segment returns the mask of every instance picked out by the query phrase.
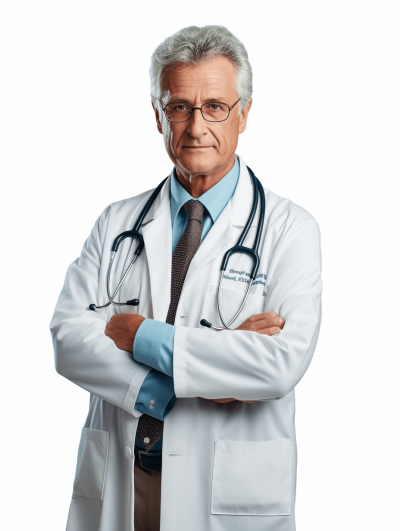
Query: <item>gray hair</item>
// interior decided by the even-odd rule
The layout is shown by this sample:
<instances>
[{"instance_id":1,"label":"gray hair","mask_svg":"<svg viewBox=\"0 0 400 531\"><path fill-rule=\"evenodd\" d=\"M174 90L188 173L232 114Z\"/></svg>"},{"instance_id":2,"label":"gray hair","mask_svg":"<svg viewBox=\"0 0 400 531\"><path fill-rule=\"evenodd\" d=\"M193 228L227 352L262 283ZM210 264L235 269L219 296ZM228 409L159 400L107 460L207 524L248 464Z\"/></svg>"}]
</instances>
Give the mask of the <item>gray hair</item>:
<instances>
[{"instance_id":1,"label":"gray hair","mask_svg":"<svg viewBox=\"0 0 400 531\"><path fill-rule=\"evenodd\" d=\"M252 69L248 59L248 55L243 43L223 26L212 25L203 27L191 26L183 29L164 40L156 49L152 55L150 71L151 91L151 100L158 109L159 99L163 97L162 84L162 73L168 65L179 62L190 65L195 65L218 56L225 56L231 61L236 71L236 90L240 98L239 113L249 104L249 99L252 94Z\"/></svg>"}]
</instances>

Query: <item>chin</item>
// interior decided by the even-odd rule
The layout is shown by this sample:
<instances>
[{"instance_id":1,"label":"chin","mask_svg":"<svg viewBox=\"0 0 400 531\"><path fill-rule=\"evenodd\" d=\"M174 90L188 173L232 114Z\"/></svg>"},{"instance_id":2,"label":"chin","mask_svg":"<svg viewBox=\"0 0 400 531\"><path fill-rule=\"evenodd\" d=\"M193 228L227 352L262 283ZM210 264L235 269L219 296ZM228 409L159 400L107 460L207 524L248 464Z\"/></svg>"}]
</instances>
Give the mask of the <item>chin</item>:
<instances>
[{"instance_id":1,"label":"chin","mask_svg":"<svg viewBox=\"0 0 400 531\"><path fill-rule=\"evenodd\" d=\"M187 172L192 173L207 173L213 170L218 165L218 158L209 154L188 153L184 153L182 157L178 159L180 164Z\"/></svg>"}]
</instances>

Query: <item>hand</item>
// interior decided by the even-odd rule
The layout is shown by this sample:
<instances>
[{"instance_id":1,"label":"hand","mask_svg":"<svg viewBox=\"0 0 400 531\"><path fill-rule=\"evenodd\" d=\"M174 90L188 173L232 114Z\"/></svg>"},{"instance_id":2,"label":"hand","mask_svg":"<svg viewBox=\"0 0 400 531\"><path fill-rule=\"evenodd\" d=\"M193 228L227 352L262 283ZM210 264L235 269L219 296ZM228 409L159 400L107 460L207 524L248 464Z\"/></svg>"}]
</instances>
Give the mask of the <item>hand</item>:
<instances>
[{"instance_id":1,"label":"hand","mask_svg":"<svg viewBox=\"0 0 400 531\"><path fill-rule=\"evenodd\" d=\"M114 341L114 342L119 349L131 352L133 351L133 345L136 333L145 318L136 314L122 314L114 314L107 324L105 331L105 335Z\"/></svg>"},{"instance_id":2,"label":"hand","mask_svg":"<svg viewBox=\"0 0 400 531\"><path fill-rule=\"evenodd\" d=\"M260 334L271 336L281 332L285 322L283 318L278 316L277 312L265 312L258 314L254 314L238 327L236 330L241 330L252 331L256 332Z\"/></svg>"},{"instance_id":3,"label":"hand","mask_svg":"<svg viewBox=\"0 0 400 531\"><path fill-rule=\"evenodd\" d=\"M253 331L260 334L272 336L280 332L284 325L284 319L275 312L263 312L265 313L255 314L248 319L235 330L242 330ZM210 399L213 401L219 403L226 403L237 400L232 398L223 398L221 399ZM253 403L256 401L241 401L248 403Z\"/></svg>"}]
</instances>

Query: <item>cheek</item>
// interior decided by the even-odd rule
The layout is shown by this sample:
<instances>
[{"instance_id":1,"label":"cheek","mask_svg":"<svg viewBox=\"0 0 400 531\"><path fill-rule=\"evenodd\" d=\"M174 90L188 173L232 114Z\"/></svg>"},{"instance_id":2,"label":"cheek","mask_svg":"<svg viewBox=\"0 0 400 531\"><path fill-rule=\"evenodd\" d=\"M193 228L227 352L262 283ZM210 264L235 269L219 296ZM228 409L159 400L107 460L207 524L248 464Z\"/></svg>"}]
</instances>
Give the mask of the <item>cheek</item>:
<instances>
[{"instance_id":1,"label":"cheek","mask_svg":"<svg viewBox=\"0 0 400 531\"><path fill-rule=\"evenodd\" d=\"M170 148L175 155L181 154L181 148L184 143L185 135L185 128L177 126L177 124L170 124L169 134L167 143L169 150Z\"/></svg>"},{"instance_id":2,"label":"cheek","mask_svg":"<svg viewBox=\"0 0 400 531\"><path fill-rule=\"evenodd\" d=\"M232 143L232 136L228 133L230 132L226 131L222 130L222 131L215 132L215 138L217 142L217 146L216 147L218 152L222 154L226 151L229 151Z\"/></svg>"},{"instance_id":3,"label":"cheek","mask_svg":"<svg viewBox=\"0 0 400 531\"><path fill-rule=\"evenodd\" d=\"M225 136L225 144L227 151L234 151L236 148L238 143L239 133L237 128L233 128L229 130Z\"/></svg>"},{"instance_id":4,"label":"cheek","mask_svg":"<svg viewBox=\"0 0 400 531\"><path fill-rule=\"evenodd\" d=\"M228 151L235 149L238 141L238 122L236 119L233 124L229 124L229 128L227 123L221 123L221 127L220 127L214 131L214 136L217 141L219 150Z\"/></svg>"},{"instance_id":5,"label":"cheek","mask_svg":"<svg viewBox=\"0 0 400 531\"><path fill-rule=\"evenodd\" d=\"M171 154L171 153L175 156L177 155L178 147L177 149L177 144L179 140L180 136L176 134L176 132L170 129L169 134L167 139L165 139L165 146L168 152Z\"/></svg>"}]
</instances>

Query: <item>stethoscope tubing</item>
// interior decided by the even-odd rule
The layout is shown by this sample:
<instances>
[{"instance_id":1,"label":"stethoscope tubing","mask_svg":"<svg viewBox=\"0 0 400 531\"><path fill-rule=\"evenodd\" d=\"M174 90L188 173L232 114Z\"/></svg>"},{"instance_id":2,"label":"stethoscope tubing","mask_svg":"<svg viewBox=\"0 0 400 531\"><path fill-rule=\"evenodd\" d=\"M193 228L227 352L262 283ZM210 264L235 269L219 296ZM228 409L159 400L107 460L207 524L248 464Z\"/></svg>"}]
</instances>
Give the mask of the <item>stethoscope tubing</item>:
<instances>
[{"instance_id":1,"label":"stethoscope tubing","mask_svg":"<svg viewBox=\"0 0 400 531\"><path fill-rule=\"evenodd\" d=\"M217 296L217 304L219 316L223 326L218 328L204 318L200 324L216 331L229 330L233 330L230 326L237 318L241 312L246 302L253 282L257 274L260 260L258 254L265 217L265 195L262 185L250 168L248 168L250 176L252 180L254 192L252 209L248 220L242 232L236 245L227 251L224 256L221 267ZM239 309L231 320L227 323L224 318L221 307L221 292L223 276L227 268L230 257L235 253L247 253L253 260L253 268L250 275L249 284ZM254 219L258 204L260 198L260 209L259 222L257 228L254 244L252 249L243 246L243 243L249 231L251 225Z\"/></svg>"},{"instance_id":2,"label":"stethoscope tubing","mask_svg":"<svg viewBox=\"0 0 400 531\"><path fill-rule=\"evenodd\" d=\"M220 299L221 287L224 272L225 271L221 270L218 289L217 300L217 304L219 316L223 324L223 327L216 327L211 324L210 328L216 331L221 331L225 329L230 330L234 330L230 326L237 318L241 312L247 299L252 284L250 281L248 287L242 302L237 312L233 318L227 323L226 323L222 314Z\"/></svg>"},{"instance_id":3,"label":"stethoscope tubing","mask_svg":"<svg viewBox=\"0 0 400 531\"><path fill-rule=\"evenodd\" d=\"M201 320L200 324L216 331L229 330L234 330L230 327L237 318L241 312L247 300L253 282L257 274L260 260L258 252L264 223L265 213L265 197L263 187L251 169L247 166L253 186L253 204L249 217L243 230L235 246L231 248L225 253L221 266L217 297L218 313L223 326L219 327L214 326L205 319ZM106 308L111 305L118 306L123 306L127 305L136 306L140 303L138 299L134 299L124 302L117 302L114 300L118 293L125 279L132 268L144 247L144 242L143 237L139 232L142 223L147 214L167 179L166 177L157 187L153 192L140 213L132 230L121 233L114 240L111 250L111 254L106 279L106 283L108 302L103 305L99 306L92 304L88 307L93 311ZM233 318L226 322L221 310L221 294L222 282L230 257L237 253L246 253L253 259L253 267L250 276L248 287L238 311L236 313ZM133 238L138 240L138 244L134 253L134 257L127 268L113 293L111 295L110 286L112 268L115 256L122 241L128 237ZM243 245L254 219L257 209L260 200L259 219L254 243L252 249Z\"/></svg>"},{"instance_id":4,"label":"stethoscope tubing","mask_svg":"<svg viewBox=\"0 0 400 531\"><path fill-rule=\"evenodd\" d=\"M99 306L92 304L88 308L94 311L98 309L103 309L111 305L118 306L123 306L127 305L136 306L140 303L138 299L134 299L124 302L117 302L114 300L122 285L126 277L144 248L144 242L143 237L139 232L140 227L144 219L155 200L168 177L166 177L156 188L152 193L138 217L132 230L123 232L115 238L111 249L111 253L107 275L106 285L107 291L108 301L106 304ZM110 282L112 267L115 256L122 241L128 237L135 238L138 240L138 244L134 253L134 257L122 277L112 295L110 292Z\"/></svg>"}]
</instances>

